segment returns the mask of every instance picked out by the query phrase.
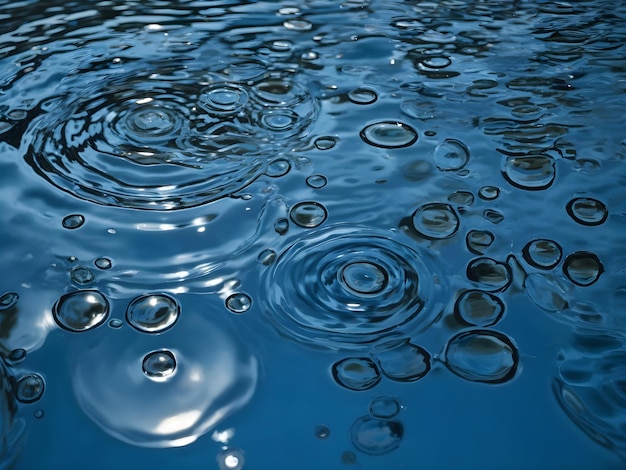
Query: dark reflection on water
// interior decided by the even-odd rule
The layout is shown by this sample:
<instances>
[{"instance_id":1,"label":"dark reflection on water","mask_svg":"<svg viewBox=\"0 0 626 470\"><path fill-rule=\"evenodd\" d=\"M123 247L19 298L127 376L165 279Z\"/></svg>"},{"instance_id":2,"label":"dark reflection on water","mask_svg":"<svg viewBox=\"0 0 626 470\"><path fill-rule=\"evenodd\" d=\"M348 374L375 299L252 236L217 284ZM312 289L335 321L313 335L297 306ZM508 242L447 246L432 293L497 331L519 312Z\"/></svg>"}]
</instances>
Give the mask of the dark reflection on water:
<instances>
[{"instance_id":1,"label":"dark reflection on water","mask_svg":"<svg viewBox=\"0 0 626 470\"><path fill-rule=\"evenodd\" d=\"M270 2L200 1L0 2L0 264L5 274L0 285L0 468L278 468L619 468L625 460L626 258L623 254L625 221L626 9L619 1L346 1Z\"/></svg>"}]
</instances>

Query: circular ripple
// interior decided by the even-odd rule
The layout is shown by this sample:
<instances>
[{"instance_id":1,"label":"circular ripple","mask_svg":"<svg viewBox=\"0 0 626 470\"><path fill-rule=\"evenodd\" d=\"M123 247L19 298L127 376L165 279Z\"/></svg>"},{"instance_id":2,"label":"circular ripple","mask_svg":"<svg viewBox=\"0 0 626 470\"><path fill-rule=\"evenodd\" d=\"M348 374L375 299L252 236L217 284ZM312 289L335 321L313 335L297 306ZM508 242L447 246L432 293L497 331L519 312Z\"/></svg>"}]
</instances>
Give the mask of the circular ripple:
<instances>
[{"instance_id":1,"label":"circular ripple","mask_svg":"<svg viewBox=\"0 0 626 470\"><path fill-rule=\"evenodd\" d=\"M567 212L575 221L583 225L592 226L600 225L605 222L608 216L608 211L604 203L595 199L585 197L572 199L567 205Z\"/></svg>"},{"instance_id":2,"label":"circular ripple","mask_svg":"<svg viewBox=\"0 0 626 470\"><path fill-rule=\"evenodd\" d=\"M531 155L533 156L513 157L508 157L505 161L502 173L506 180L511 184L516 187L527 190L541 190L546 189L551 186L555 178L556 173L554 159L546 155Z\"/></svg>"},{"instance_id":3,"label":"circular ripple","mask_svg":"<svg viewBox=\"0 0 626 470\"><path fill-rule=\"evenodd\" d=\"M145 447L175 447L189 444L218 424L226 417L247 403L255 390L257 378L257 363L237 337L222 326L211 322L200 312L190 312L177 323L176 335L139 335L132 329L108 329L87 345L75 344L71 357L71 380L77 401L84 413L106 432L127 443Z\"/></svg>"},{"instance_id":4,"label":"circular ripple","mask_svg":"<svg viewBox=\"0 0 626 470\"><path fill-rule=\"evenodd\" d=\"M74 332L80 332L95 328L103 323L106 319L109 313L109 302L98 290L80 290L63 295L55 304L52 311L54 318L58 325L67 330Z\"/></svg>"},{"instance_id":5,"label":"circular ripple","mask_svg":"<svg viewBox=\"0 0 626 470\"><path fill-rule=\"evenodd\" d=\"M393 121L384 121L371 124L365 127L360 133L361 138L367 143L376 147L385 148L400 148L407 147L413 144L417 141L418 137L417 131L405 123Z\"/></svg>"},{"instance_id":6,"label":"circular ripple","mask_svg":"<svg viewBox=\"0 0 626 470\"><path fill-rule=\"evenodd\" d=\"M457 233L460 223L459 218L451 205L440 203L430 203L422 206L415 211L413 215L413 225L415 229L419 234L428 239L444 239L452 237Z\"/></svg>"},{"instance_id":7,"label":"circular ripple","mask_svg":"<svg viewBox=\"0 0 626 470\"><path fill-rule=\"evenodd\" d=\"M390 332L404 326L413 330L427 328L441 309L441 281L434 266L415 250L393 239L390 233L344 226L336 226L307 235L289 247L262 274L260 291L265 295L260 301L262 308L280 332L300 342L332 348L353 348L383 339Z\"/></svg>"},{"instance_id":8,"label":"circular ripple","mask_svg":"<svg viewBox=\"0 0 626 470\"><path fill-rule=\"evenodd\" d=\"M164 294L151 294L138 297L131 302L127 308L126 317L129 324L139 331L150 333L160 333L172 327L177 320L180 314L180 306L174 298Z\"/></svg>"}]
</instances>

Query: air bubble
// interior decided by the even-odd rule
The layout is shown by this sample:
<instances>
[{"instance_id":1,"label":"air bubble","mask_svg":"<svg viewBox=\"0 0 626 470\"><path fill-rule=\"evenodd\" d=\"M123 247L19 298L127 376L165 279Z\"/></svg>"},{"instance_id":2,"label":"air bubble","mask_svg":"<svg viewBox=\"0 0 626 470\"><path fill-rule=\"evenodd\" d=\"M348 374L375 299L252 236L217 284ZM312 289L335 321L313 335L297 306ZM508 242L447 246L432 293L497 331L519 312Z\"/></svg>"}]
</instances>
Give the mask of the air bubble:
<instances>
[{"instance_id":1,"label":"air bubble","mask_svg":"<svg viewBox=\"0 0 626 470\"><path fill-rule=\"evenodd\" d=\"M307 31L312 29L313 25L309 22L305 20L301 19L291 19L284 22L283 25L286 29L290 30L299 31Z\"/></svg>"},{"instance_id":2,"label":"air bubble","mask_svg":"<svg viewBox=\"0 0 626 470\"><path fill-rule=\"evenodd\" d=\"M283 159L277 159L270 163L267 168L266 174L271 177L280 177L285 175L289 172L291 168L291 164L287 160Z\"/></svg>"},{"instance_id":3,"label":"air bubble","mask_svg":"<svg viewBox=\"0 0 626 470\"><path fill-rule=\"evenodd\" d=\"M417 132L410 126L402 122L390 121L383 121L366 126L360 133L361 138L367 143L376 147L385 148L400 148L407 147L415 143L418 138Z\"/></svg>"},{"instance_id":4,"label":"air bubble","mask_svg":"<svg viewBox=\"0 0 626 470\"><path fill-rule=\"evenodd\" d=\"M280 235L285 235L287 232L289 228L289 221L285 218L280 218L275 222L274 226L274 230Z\"/></svg>"},{"instance_id":5,"label":"air bubble","mask_svg":"<svg viewBox=\"0 0 626 470\"><path fill-rule=\"evenodd\" d=\"M312 175L308 177L307 176L306 182L308 186L312 188L317 189L323 188L327 184L327 180L325 176L321 175Z\"/></svg>"},{"instance_id":6,"label":"air bubble","mask_svg":"<svg viewBox=\"0 0 626 470\"><path fill-rule=\"evenodd\" d=\"M94 265L98 268L103 270L107 270L112 268L112 262L109 258L101 257L103 258L98 258L94 261Z\"/></svg>"},{"instance_id":7,"label":"air bubble","mask_svg":"<svg viewBox=\"0 0 626 470\"><path fill-rule=\"evenodd\" d=\"M449 370L456 375L469 381L489 383L503 383L513 378L517 369L519 356L518 351L511 340L505 335L496 331L484 330L473 330L460 333L449 340L444 353L445 363Z\"/></svg>"},{"instance_id":8,"label":"air bubble","mask_svg":"<svg viewBox=\"0 0 626 470\"><path fill-rule=\"evenodd\" d=\"M41 419L43 418L45 414L43 410L39 409L35 411L34 414L33 414L36 419Z\"/></svg>"},{"instance_id":9,"label":"air bubble","mask_svg":"<svg viewBox=\"0 0 626 470\"><path fill-rule=\"evenodd\" d=\"M168 350L160 350L148 353L144 358L142 362L142 369L144 374L153 381L162 382L166 380L175 373L176 367L176 359L173 353Z\"/></svg>"},{"instance_id":10,"label":"air bubble","mask_svg":"<svg viewBox=\"0 0 626 470\"><path fill-rule=\"evenodd\" d=\"M452 206L442 203L430 203L422 206L415 211L413 215L413 225L415 229L419 234L428 239L444 239L452 237L457 233L460 222Z\"/></svg>"},{"instance_id":11,"label":"air bubble","mask_svg":"<svg viewBox=\"0 0 626 470\"><path fill-rule=\"evenodd\" d=\"M312 228L320 226L327 218L328 214L326 209L322 204L310 201L312 202L301 202L294 205L290 212L290 219L297 225L304 228Z\"/></svg>"},{"instance_id":12,"label":"air bubble","mask_svg":"<svg viewBox=\"0 0 626 470\"><path fill-rule=\"evenodd\" d=\"M401 406L399 402L396 398L387 396L380 396L373 399L368 406L370 416L375 418L388 419L395 417L401 411Z\"/></svg>"},{"instance_id":13,"label":"air bubble","mask_svg":"<svg viewBox=\"0 0 626 470\"><path fill-rule=\"evenodd\" d=\"M315 147L320 150L327 150L331 149L335 146L337 142L337 138L336 137L328 136L324 136L317 138L314 143Z\"/></svg>"},{"instance_id":14,"label":"air bubble","mask_svg":"<svg viewBox=\"0 0 626 470\"><path fill-rule=\"evenodd\" d=\"M365 261L363 262L355 262L346 264L339 272L340 279L345 286L353 292L359 294L376 294L383 290L387 286L388 280L388 274L385 268L372 262Z\"/></svg>"},{"instance_id":15,"label":"air bubble","mask_svg":"<svg viewBox=\"0 0 626 470\"><path fill-rule=\"evenodd\" d=\"M378 97L375 91L369 89L363 88L358 88L353 90L348 93L348 97L350 101L356 104L362 105L366 105L371 104L377 101Z\"/></svg>"},{"instance_id":16,"label":"air bubble","mask_svg":"<svg viewBox=\"0 0 626 470\"><path fill-rule=\"evenodd\" d=\"M18 303L19 299L19 294L12 292L7 292L0 297L0 312L8 310L14 307Z\"/></svg>"},{"instance_id":17,"label":"air bubble","mask_svg":"<svg viewBox=\"0 0 626 470\"><path fill-rule=\"evenodd\" d=\"M93 282L95 278L95 276L91 270L85 267L80 266L72 269L70 273L71 280L75 283L79 285L84 285L89 284Z\"/></svg>"},{"instance_id":18,"label":"air bubble","mask_svg":"<svg viewBox=\"0 0 626 470\"><path fill-rule=\"evenodd\" d=\"M424 377L430 370L430 354L424 349L408 342L403 342L388 349L376 353L376 358L384 375L392 380L403 382L410 382L418 380Z\"/></svg>"},{"instance_id":19,"label":"air bubble","mask_svg":"<svg viewBox=\"0 0 626 470\"><path fill-rule=\"evenodd\" d=\"M38 401L43 395L45 386L43 378L37 374L29 374L19 379L16 385L15 391L17 400L23 403L32 403Z\"/></svg>"},{"instance_id":20,"label":"air bubble","mask_svg":"<svg viewBox=\"0 0 626 470\"><path fill-rule=\"evenodd\" d=\"M361 452L371 455L381 455L386 454L398 448L402 440L404 431L402 423L398 421L384 420L373 418L370 416L364 416L355 421L351 428L350 434L351 440L355 448Z\"/></svg>"},{"instance_id":21,"label":"air bubble","mask_svg":"<svg viewBox=\"0 0 626 470\"><path fill-rule=\"evenodd\" d=\"M590 226L595 226L600 225L605 222L608 216L608 211L604 203L595 199L594 198L573 198L567 205L567 213L577 222L583 225Z\"/></svg>"},{"instance_id":22,"label":"air bubble","mask_svg":"<svg viewBox=\"0 0 626 470\"><path fill-rule=\"evenodd\" d=\"M500 193L500 189L498 187L494 186L484 186L479 189L478 194L481 199L490 201L498 198Z\"/></svg>"},{"instance_id":23,"label":"air bubble","mask_svg":"<svg viewBox=\"0 0 626 470\"><path fill-rule=\"evenodd\" d=\"M469 251L475 254L481 255L491 246L495 239L494 234L488 231L471 230L466 236L466 245Z\"/></svg>"},{"instance_id":24,"label":"air bubble","mask_svg":"<svg viewBox=\"0 0 626 470\"><path fill-rule=\"evenodd\" d=\"M494 325L499 321L504 312L504 303L497 297L490 293L477 290L469 290L462 293L458 298L455 304L454 311L455 317L460 321L469 325L485 327Z\"/></svg>"},{"instance_id":25,"label":"air bubble","mask_svg":"<svg viewBox=\"0 0 626 470\"><path fill-rule=\"evenodd\" d=\"M501 291L506 289L512 281L512 271L509 265L489 258L479 258L469 262L466 273L468 279L481 285L485 290L496 291Z\"/></svg>"},{"instance_id":26,"label":"air bubble","mask_svg":"<svg viewBox=\"0 0 626 470\"><path fill-rule=\"evenodd\" d=\"M76 229L80 227L84 224L85 220L84 216L79 214L73 214L65 217L62 222L63 227L67 229Z\"/></svg>"},{"instance_id":27,"label":"air bubble","mask_svg":"<svg viewBox=\"0 0 626 470\"><path fill-rule=\"evenodd\" d=\"M245 460L243 452L239 449L233 448L226 448L218 454L217 459L219 470L240 470L244 468Z\"/></svg>"},{"instance_id":28,"label":"air bubble","mask_svg":"<svg viewBox=\"0 0 626 470\"><path fill-rule=\"evenodd\" d=\"M148 294L136 298L129 304L126 314L127 321L136 329L142 332L151 333L160 333L170 328L175 324L179 317L181 308L177 301L173 298L164 294Z\"/></svg>"},{"instance_id":29,"label":"air bubble","mask_svg":"<svg viewBox=\"0 0 626 470\"><path fill-rule=\"evenodd\" d=\"M276 259L277 255L275 251L270 249L265 249L258 255L257 260L260 263L266 266L268 266L272 264Z\"/></svg>"},{"instance_id":30,"label":"air bubble","mask_svg":"<svg viewBox=\"0 0 626 470\"><path fill-rule=\"evenodd\" d=\"M584 251L578 251L567 256L563 264L563 270L567 277L575 284L581 286L590 286L596 282L604 271L604 268L597 255L593 253Z\"/></svg>"},{"instance_id":31,"label":"air bubble","mask_svg":"<svg viewBox=\"0 0 626 470\"><path fill-rule=\"evenodd\" d=\"M491 209L486 209L483 213L483 217L489 222L493 224L497 224L501 223L504 219L504 215L501 213L495 210Z\"/></svg>"},{"instance_id":32,"label":"air bubble","mask_svg":"<svg viewBox=\"0 0 626 470\"><path fill-rule=\"evenodd\" d=\"M228 309L229 310L234 313L242 313L246 312L250 308L252 304L252 300L250 296L244 293L236 293L231 295L226 299L225 304Z\"/></svg>"},{"instance_id":33,"label":"air bubble","mask_svg":"<svg viewBox=\"0 0 626 470\"><path fill-rule=\"evenodd\" d=\"M380 382L381 378L378 368L374 362L370 358L356 357L354 358L346 358L335 363L332 367L332 374L337 384L350 390L361 391L367 390L372 388Z\"/></svg>"},{"instance_id":34,"label":"air bubble","mask_svg":"<svg viewBox=\"0 0 626 470\"><path fill-rule=\"evenodd\" d=\"M562 251L560 246L554 241L545 239L538 239L530 242L523 248L522 253L525 260L527 262L532 266L540 269L544 269L548 270L553 268L558 265L562 257Z\"/></svg>"},{"instance_id":35,"label":"air bubble","mask_svg":"<svg viewBox=\"0 0 626 470\"><path fill-rule=\"evenodd\" d=\"M319 425L315 427L314 432L315 436L319 439L327 439L330 435L330 430L327 426L323 425Z\"/></svg>"},{"instance_id":36,"label":"air bubble","mask_svg":"<svg viewBox=\"0 0 626 470\"><path fill-rule=\"evenodd\" d=\"M114 329L118 329L122 327L123 325L123 321L119 319L111 319L109 322L109 326Z\"/></svg>"},{"instance_id":37,"label":"air bubble","mask_svg":"<svg viewBox=\"0 0 626 470\"><path fill-rule=\"evenodd\" d=\"M456 171L465 167L469 160L470 153L466 145L462 142L455 139L446 139L443 143L439 144L434 151L434 160L438 169L442 171Z\"/></svg>"},{"instance_id":38,"label":"air bubble","mask_svg":"<svg viewBox=\"0 0 626 470\"><path fill-rule=\"evenodd\" d=\"M516 187L527 190L541 190L546 189L551 186L555 178L555 163L552 157L545 155L530 155L532 156L514 157L507 157L502 171L503 175L508 182Z\"/></svg>"},{"instance_id":39,"label":"air bubble","mask_svg":"<svg viewBox=\"0 0 626 470\"><path fill-rule=\"evenodd\" d=\"M98 290L81 290L62 295L53 307L53 316L58 325L67 330L74 332L80 332L95 328L105 321L109 313L109 302Z\"/></svg>"},{"instance_id":40,"label":"air bubble","mask_svg":"<svg viewBox=\"0 0 626 470\"><path fill-rule=\"evenodd\" d=\"M471 192L463 191L456 191L448 196L448 201L457 205L462 206L471 206L474 201L474 196Z\"/></svg>"},{"instance_id":41,"label":"air bubble","mask_svg":"<svg viewBox=\"0 0 626 470\"><path fill-rule=\"evenodd\" d=\"M11 363L16 364L22 361L26 358L27 354L26 350L22 348L18 348L11 351L8 357L8 359Z\"/></svg>"}]
</instances>

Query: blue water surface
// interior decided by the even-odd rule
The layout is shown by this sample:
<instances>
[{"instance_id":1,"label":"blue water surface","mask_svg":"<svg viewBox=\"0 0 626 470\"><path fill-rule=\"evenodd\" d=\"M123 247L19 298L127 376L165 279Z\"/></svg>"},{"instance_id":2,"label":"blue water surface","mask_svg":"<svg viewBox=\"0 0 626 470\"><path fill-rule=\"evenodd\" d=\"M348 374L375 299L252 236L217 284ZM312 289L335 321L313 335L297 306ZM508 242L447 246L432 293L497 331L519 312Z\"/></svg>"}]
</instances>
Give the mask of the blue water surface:
<instances>
[{"instance_id":1,"label":"blue water surface","mask_svg":"<svg viewBox=\"0 0 626 470\"><path fill-rule=\"evenodd\" d=\"M0 469L434 469L622 469L626 461L626 153L626 7L619 0L565 2L518 0L236 2L232 1L0 1L0 339Z\"/></svg>"}]
</instances>

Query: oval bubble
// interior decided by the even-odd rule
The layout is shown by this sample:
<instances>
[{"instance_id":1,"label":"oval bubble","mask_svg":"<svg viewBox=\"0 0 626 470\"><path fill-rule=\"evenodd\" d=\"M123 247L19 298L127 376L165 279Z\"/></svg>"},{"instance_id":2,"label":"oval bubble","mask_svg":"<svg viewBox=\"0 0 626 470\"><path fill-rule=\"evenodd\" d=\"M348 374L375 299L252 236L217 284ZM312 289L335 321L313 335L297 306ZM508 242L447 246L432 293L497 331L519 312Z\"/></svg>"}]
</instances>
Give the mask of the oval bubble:
<instances>
[{"instance_id":1,"label":"oval bubble","mask_svg":"<svg viewBox=\"0 0 626 470\"><path fill-rule=\"evenodd\" d=\"M266 249L262 251L258 254L257 260L258 262L266 266L268 266L272 264L276 259L277 255L275 251L270 249Z\"/></svg>"},{"instance_id":2,"label":"oval bubble","mask_svg":"<svg viewBox=\"0 0 626 470\"><path fill-rule=\"evenodd\" d=\"M562 257L562 249L557 243L551 240L543 239L537 239L526 244L522 251L524 259L532 266L540 269L544 269L548 270L553 268L558 265Z\"/></svg>"},{"instance_id":3,"label":"oval bubble","mask_svg":"<svg viewBox=\"0 0 626 470\"><path fill-rule=\"evenodd\" d=\"M95 276L91 270L87 268L82 266L74 267L70 272L70 277L73 282L79 285L84 285L89 284L93 282L95 278Z\"/></svg>"},{"instance_id":4,"label":"oval bubble","mask_svg":"<svg viewBox=\"0 0 626 470\"><path fill-rule=\"evenodd\" d=\"M469 325L485 327L494 325L500 320L505 310L504 303L497 297L490 293L477 290L469 290L464 292L457 298L454 309L455 317L460 321Z\"/></svg>"},{"instance_id":5,"label":"oval bubble","mask_svg":"<svg viewBox=\"0 0 626 470\"><path fill-rule=\"evenodd\" d=\"M581 198L574 198L568 203L566 208L567 212L577 223L588 226L595 226L600 225L605 222L608 217L608 210L604 203L598 200L591 198L583 197Z\"/></svg>"},{"instance_id":6,"label":"oval bubble","mask_svg":"<svg viewBox=\"0 0 626 470\"><path fill-rule=\"evenodd\" d=\"M176 359L173 353L167 350L159 350L148 353L144 358L142 362L142 370L146 376L155 381L162 381L166 380L173 375L176 369Z\"/></svg>"},{"instance_id":7,"label":"oval bubble","mask_svg":"<svg viewBox=\"0 0 626 470\"><path fill-rule=\"evenodd\" d=\"M307 176L306 182L308 186L315 189L319 189L324 187L327 183L327 179L325 176L321 175L312 175L308 177Z\"/></svg>"},{"instance_id":8,"label":"oval bubble","mask_svg":"<svg viewBox=\"0 0 626 470\"><path fill-rule=\"evenodd\" d=\"M493 291L503 291L512 283L512 270L508 264L494 260L490 258L483 257L471 261L468 265L466 272L468 280L478 283L484 290Z\"/></svg>"},{"instance_id":9,"label":"oval bubble","mask_svg":"<svg viewBox=\"0 0 626 470\"><path fill-rule=\"evenodd\" d=\"M242 313L246 312L250 308L252 304L252 300L250 296L244 293L236 293L231 295L226 299L225 304L228 309L229 310L234 313Z\"/></svg>"},{"instance_id":10,"label":"oval bubble","mask_svg":"<svg viewBox=\"0 0 626 470\"><path fill-rule=\"evenodd\" d=\"M448 196L448 201L459 206L471 206L474 201L474 196L471 192L465 191L456 191Z\"/></svg>"},{"instance_id":11,"label":"oval bubble","mask_svg":"<svg viewBox=\"0 0 626 470\"><path fill-rule=\"evenodd\" d=\"M404 430L402 423L398 421L377 419L370 416L363 416L355 421L352 426L350 432L351 441L356 449L366 454L373 455L381 455L386 454L398 448L403 438Z\"/></svg>"},{"instance_id":12,"label":"oval bubble","mask_svg":"<svg viewBox=\"0 0 626 470\"><path fill-rule=\"evenodd\" d=\"M332 136L323 136L318 138L317 138L314 143L315 147L320 150L328 150L332 148L336 145L337 141L337 138Z\"/></svg>"},{"instance_id":13,"label":"oval bubble","mask_svg":"<svg viewBox=\"0 0 626 470\"><path fill-rule=\"evenodd\" d=\"M459 333L449 340L444 351L445 364L451 372L460 377L469 381L489 383L503 383L513 378L518 367L519 353L512 341L505 335L499 332L488 330L472 330Z\"/></svg>"},{"instance_id":14,"label":"oval bubble","mask_svg":"<svg viewBox=\"0 0 626 470\"><path fill-rule=\"evenodd\" d=\"M65 217L62 222L63 227L70 230L75 229L80 227L84 224L85 220L84 216L80 214L73 214Z\"/></svg>"},{"instance_id":15,"label":"oval bubble","mask_svg":"<svg viewBox=\"0 0 626 470\"><path fill-rule=\"evenodd\" d=\"M518 188L528 190L541 190L549 188L552 185L556 175L555 164L553 157L545 155L530 155L532 156L510 157L506 157L502 174L509 183Z\"/></svg>"},{"instance_id":16,"label":"oval bubble","mask_svg":"<svg viewBox=\"0 0 626 470\"><path fill-rule=\"evenodd\" d=\"M14 307L18 303L19 299L19 294L12 292L8 292L0 296L0 311L5 311L10 309Z\"/></svg>"},{"instance_id":17,"label":"oval bubble","mask_svg":"<svg viewBox=\"0 0 626 470\"><path fill-rule=\"evenodd\" d=\"M338 385L351 390L360 391L371 389L380 382L381 378L378 368L374 362L370 358L357 357L340 360L332 365L332 374L335 381Z\"/></svg>"},{"instance_id":18,"label":"oval bubble","mask_svg":"<svg viewBox=\"0 0 626 470\"><path fill-rule=\"evenodd\" d=\"M575 284L581 286L590 286L596 282L604 271L604 268L597 255L591 252L583 251L578 251L567 256L563 264L563 270L566 276Z\"/></svg>"},{"instance_id":19,"label":"oval bubble","mask_svg":"<svg viewBox=\"0 0 626 470\"><path fill-rule=\"evenodd\" d=\"M488 231L472 230L467 233L466 238L466 245L469 251L475 254L481 255L491 246L495 239L494 234Z\"/></svg>"},{"instance_id":20,"label":"oval bubble","mask_svg":"<svg viewBox=\"0 0 626 470\"><path fill-rule=\"evenodd\" d=\"M395 417L401 411L401 406L399 402L395 397L383 396L379 396L370 401L368 408L370 416L375 418L388 419Z\"/></svg>"},{"instance_id":21,"label":"oval bubble","mask_svg":"<svg viewBox=\"0 0 626 470\"><path fill-rule=\"evenodd\" d=\"M99 269L106 270L111 269L113 265L111 260L108 258L103 257L101 258L97 258L94 262L95 266L99 268Z\"/></svg>"},{"instance_id":22,"label":"oval bubble","mask_svg":"<svg viewBox=\"0 0 626 470\"><path fill-rule=\"evenodd\" d=\"M178 319L180 314L180 305L175 299L165 294L149 294L135 298L129 305L126 312L126 317L129 324L139 331L147 333L160 333L172 327Z\"/></svg>"},{"instance_id":23,"label":"oval bubble","mask_svg":"<svg viewBox=\"0 0 626 470\"><path fill-rule=\"evenodd\" d=\"M301 202L294 205L290 212L290 219L297 225L304 228L314 228L324 223L328 216L327 210L322 204L313 201L309 202Z\"/></svg>"},{"instance_id":24,"label":"oval bubble","mask_svg":"<svg viewBox=\"0 0 626 470\"><path fill-rule=\"evenodd\" d=\"M478 194L481 199L490 201L498 198L500 194L500 189L496 186L484 186L479 189Z\"/></svg>"},{"instance_id":25,"label":"oval bubble","mask_svg":"<svg viewBox=\"0 0 626 470\"><path fill-rule=\"evenodd\" d=\"M362 105L366 105L374 103L378 98L376 92L372 90L364 88L358 88L353 90L348 93L348 97L350 101L356 104Z\"/></svg>"},{"instance_id":26,"label":"oval bubble","mask_svg":"<svg viewBox=\"0 0 626 470\"><path fill-rule=\"evenodd\" d=\"M460 223L459 219L452 206L442 203L429 203L418 208L412 215L413 225L416 231L425 238L433 240L450 238L457 233Z\"/></svg>"},{"instance_id":27,"label":"oval bubble","mask_svg":"<svg viewBox=\"0 0 626 470\"><path fill-rule=\"evenodd\" d=\"M407 341L384 347L375 353L375 357L379 363L382 373L391 380L402 382L410 382L418 380L424 377L430 370L430 354L424 349L419 346L410 343Z\"/></svg>"},{"instance_id":28,"label":"oval bubble","mask_svg":"<svg viewBox=\"0 0 626 470\"><path fill-rule=\"evenodd\" d=\"M57 324L64 329L74 332L80 332L89 330L95 328L103 323L106 319L109 313L109 302L103 294L96 290L81 290L65 294L59 298L53 307L53 316Z\"/></svg>"},{"instance_id":29,"label":"oval bubble","mask_svg":"<svg viewBox=\"0 0 626 470\"><path fill-rule=\"evenodd\" d=\"M468 164L470 153L466 145L461 141L454 139L446 139L443 143L439 144L434 151L434 160L438 169L442 171L455 171L463 168Z\"/></svg>"},{"instance_id":30,"label":"oval bubble","mask_svg":"<svg viewBox=\"0 0 626 470\"><path fill-rule=\"evenodd\" d=\"M23 403L32 403L38 401L43 395L45 386L43 378L37 374L29 374L19 379L16 385L15 393L17 400Z\"/></svg>"},{"instance_id":31,"label":"oval bubble","mask_svg":"<svg viewBox=\"0 0 626 470\"><path fill-rule=\"evenodd\" d=\"M373 146L383 148L400 148L407 147L415 143L418 138L417 132L410 126L402 122L390 121L384 121L367 125L360 133L361 138L367 143Z\"/></svg>"}]
</instances>

